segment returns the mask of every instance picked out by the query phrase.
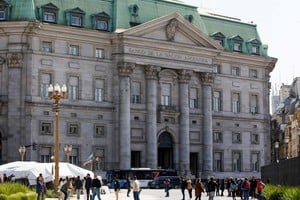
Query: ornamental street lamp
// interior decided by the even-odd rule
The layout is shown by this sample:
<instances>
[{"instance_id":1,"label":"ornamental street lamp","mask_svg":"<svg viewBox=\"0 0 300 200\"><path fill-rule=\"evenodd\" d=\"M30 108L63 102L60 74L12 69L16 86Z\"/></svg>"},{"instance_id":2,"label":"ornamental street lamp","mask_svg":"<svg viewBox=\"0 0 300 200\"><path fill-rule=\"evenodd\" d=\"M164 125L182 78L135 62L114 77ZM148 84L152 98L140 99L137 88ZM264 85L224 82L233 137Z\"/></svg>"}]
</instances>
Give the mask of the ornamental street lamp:
<instances>
[{"instance_id":1,"label":"ornamental street lamp","mask_svg":"<svg viewBox=\"0 0 300 200\"><path fill-rule=\"evenodd\" d=\"M67 163L71 162L70 161L70 157L72 150L72 145L67 144L64 148L64 151L67 157Z\"/></svg>"},{"instance_id":2,"label":"ornamental street lamp","mask_svg":"<svg viewBox=\"0 0 300 200\"><path fill-rule=\"evenodd\" d=\"M54 140L55 146L55 152L54 150L55 158L55 173L54 186L55 192L58 192L59 180L59 119L59 104L61 99L65 99L66 97L66 93L67 89L65 83L61 88L60 85L56 83L54 87L54 89L51 83L48 89L49 97L49 98L55 100L55 103L53 105L53 112L55 112L55 142Z\"/></svg>"},{"instance_id":3,"label":"ornamental street lamp","mask_svg":"<svg viewBox=\"0 0 300 200\"><path fill-rule=\"evenodd\" d=\"M21 158L21 161L24 161L24 156L26 152L26 147L24 146L20 146L18 150Z\"/></svg>"},{"instance_id":4,"label":"ornamental street lamp","mask_svg":"<svg viewBox=\"0 0 300 200\"><path fill-rule=\"evenodd\" d=\"M278 156L279 153L278 151L279 149L279 142L278 139L275 143L275 159L278 164L279 162L279 157L278 159L279 154Z\"/></svg>"}]
</instances>

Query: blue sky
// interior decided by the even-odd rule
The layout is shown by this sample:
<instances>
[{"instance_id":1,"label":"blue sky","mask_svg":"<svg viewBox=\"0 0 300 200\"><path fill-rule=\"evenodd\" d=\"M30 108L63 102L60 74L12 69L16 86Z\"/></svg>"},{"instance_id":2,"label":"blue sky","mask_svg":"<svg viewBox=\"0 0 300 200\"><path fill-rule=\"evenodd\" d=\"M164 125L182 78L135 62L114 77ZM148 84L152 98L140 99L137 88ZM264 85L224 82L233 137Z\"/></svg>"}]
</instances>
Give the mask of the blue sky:
<instances>
[{"instance_id":1,"label":"blue sky","mask_svg":"<svg viewBox=\"0 0 300 200\"><path fill-rule=\"evenodd\" d=\"M263 44L268 44L268 55L279 59L271 75L272 88L279 87L282 83L287 84L291 84L294 77L300 77L300 65L298 59L300 56L300 52L298 48L300 45L300 11L299 13L300 4L300 0L289 0L285 1L279 0L181 0L188 4L198 6L198 7L208 9L219 14L238 18L245 22L252 22L257 25L257 28Z\"/></svg>"}]
</instances>

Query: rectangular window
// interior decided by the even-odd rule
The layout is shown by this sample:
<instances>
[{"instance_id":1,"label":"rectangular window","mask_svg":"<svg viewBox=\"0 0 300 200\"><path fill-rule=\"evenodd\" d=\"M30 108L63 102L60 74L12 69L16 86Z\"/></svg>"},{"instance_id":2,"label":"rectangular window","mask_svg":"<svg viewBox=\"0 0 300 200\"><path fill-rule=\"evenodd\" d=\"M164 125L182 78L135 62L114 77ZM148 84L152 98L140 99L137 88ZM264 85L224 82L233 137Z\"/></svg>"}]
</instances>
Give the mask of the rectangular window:
<instances>
[{"instance_id":1,"label":"rectangular window","mask_svg":"<svg viewBox=\"0 0 300 200\"><path fill-rule=\"evenodd\" d=\"M242 166L241 152L237 151L233 151L232 156L233 172L241 172L241 166L242 168L241 164Z\"/></svg>"},{"instance_id":2,"label":"rectangular window","mask_svg":"<svg viewBox=\"0 0 300 200\"><path fill-rule=\"evenodd\" d=\"M235 42L234 45L234 51L241 52L242 48L242 44L238 42Z\"/></svg>"},{"instance_id":3,"label":"rectangular window","mask_svg":"<svg viewBox=\"0 0 300 200\"><path fill-rule=\"evenodd\" d=\"M141 102L141 84L140 82L132 81L131 86L131 103L134 104L140 104Z\"/></svg>"},{"instance_id":4,"label":"rectangular window","mask_svg":"<svg viewBox=\"0 0 300 200\"><path fill-rule=\"evenodd\" d=\"M104 49L98 48L96 48L95 51L95 56L96 58L100 58L103 59L104 57Z\"/></svg>"},{"instance_id":5,"label":"rectangular window","mask_svg":"<svg viewBox=\"0 0 300 200\"><path fill-rule=\"evenodd\" d=\"M222 132L220 131L214 131L213 135L213 139L214 143L222 143Z\"/></svg>"},{"instance_id":6,"label":"rectangular window","mask_svg":"<svg viewBox=\"0 0 300 200\"><path fill-rule=\"evenodd\" d=\"M101 137L105 136L105 130L103 125L95 125L95 137Z\"/></svg>"},{"instance_id":7,"label":"rectangular window","mask_svg":"<svg viewBox=\"0 0 300 200\"><path fill-rule=\"evenodd\" d=\"M237 132L233 132L232 137L232 142L235 143L242 143L241 137L241 133Z\"/></svg>"},{"instance_id":8,"label":"rectangular window","mask_svg":"<svg viewBox=\"0 0 300 200\"><path fill-rule=\"evenodd\" d=\"M45 11L43 14L43 21L50 22L56 22L56 16L54 12Z\"/></svg>"},{"instance_id":9,"label":"rectangular window","mask_svg":"<svg viewBox=\"0 0 300 200\"><path fill-rule=\"evenodd\" d=\"M79 98L79 93L78 95L79 89L79 78L74 76L70 76L72 77L69 77L69 83L68 94L69 100L78 100Z\"/></svg>"},{"instance_id":10,"label":"rectangular window","mask_svg":"<svg viewBox=\"0 0 300 200\"><path fill-rule=\"evenodd\" d=\"M259 172L260 165L259 162L259 156L260 158L259 152L251 152L251 162L250 160L251 165L250 168L252 172Z\"/></svg>"},{"instance_id":11,"label":"rectangular window","mask_svg":"<svg viewBox=\"0 0 300 200\"><path fill-rule=\"evenodd\" d=\"M255 55L259 54L259 46L255 46L257 45L253 46L252 47L252 54L257 54Z\"/></svg>"},{"instance_id":12,"label":"rectangular window","mask_svg":"<svg viewBox=\"0 0 300 200\"><path fill-rule=\"evenodd\" d=\"M96 147L94 150L94 160L95 162L93 164L94 169L97 170L101 170L101 169L103 170L104 169L105 157L105 149L102 148L104 147Z\"/></svg>"},{"instance_id":13,"label":"rectangular window","mask_svg":"<svg viewBox=\"0 0 300 200\"><path fill-rule=\"evenodd\" d=\"M198 95L197 88L190 88L190 108L198 108Z\"/></svg>"},{"instance_id":14,"label":"rectangular window","mask_svg":"<svg viewBox=\"0 0 300 200\"><path fill-rule=\"evenodd\" d=\"M69 160L71 164L77 165L79 164L78 157L79 153L79 149L73 146L72 145L72 150L70 155Z\"/></svg>"},{"instance_id":15,"label":"rectangular window","mask_svg":"<svg viewBox=\"0 0 300 200\"><path fill-rule=\"evenodd\" d=\"M2 21L6 19L5 12L4 10L0 10L0 20Z\"/></svg>"},{"instance_id":16,"label":"rectangular window","mask_svg":"<svg viewBox=\"0 0 300 200\"><path fill-rule=\"evenodd\" d=\"M171 104L171 85L167 83L163 83L162 85L161 96L161 105L170 106Z\"/></svg>"},{"instance_id":17,"label":"rectangular window","mask_svg":"<svg viewBox=\"0 0 300 200\"><path fill-rule=\"evenodd\" d=\"M213 65L213 72L216 73L220 74L221 72L221 65L217 64L215 65Z\"/></svg>"},{"instance_id":18,"label":"rectangular window","mask_svg":"<svg viewBox=\"0 0 300 200\"><path fill-rule=\"evenodd\" d=\"M70 45L69 48L69 53L70 55L79 56L79 46L77 45Z\"/></svg>"},{"instance_id":19,"label":"rectangular window","mask_svg":"<svg viewBox=\"0 0 300 200\"><path fill-rule=\"evenodd\" d=\"M232 96L232 112L237 113L241 112L240 111L240 94L238 93L233 93Z\"/></svg>"},{"instance_id":20,"label":"rectangular window","mask_svg":"<svg viewBox=\"0 0 300 200\"><path fill-rule=\"evenodd\" d=\"M40 82L41 82L40 85L40 96L43 97L48 97L48 88L51 82L52 76L51 74L46 73L42 73L40 79L41 79Z\"/></svg>"},{"instance_id":21,"label":"rectangular window","mask_svg":"<svg viewBox=\"0 0 300 200\"><path fill-rule=\"evenodd\" d=\"M79 135L79 124L75 123L68 123L68 134L71 135Z\"/></svg>"},{"instance_id":22,"label":"rectangular window","mask_svg":"<svg viewBox=\"0 0 300 200\"><path fill-rule=\"evenodd\" d=\"M96 29L98 30L102 30L107 31L108 29L108 25L107 21L102 20L98 19L97 21L96 19Z\"/></svg>"},{"instance_id":23,"label":"rectangular window","mask_svg":"<svg viewBox=\"0 0 300 200\"><path fill-rule=\"evenodd\" d=\"M222 152L214 152L214 156L213 154L214 158L213 157L214 161L213 166L215 172L222 172L223 170L223 156Z\"/></svg>"},{"instance_id":24,"label":"rectangular window","mask_svg":"<svg viewBox=\"0 0 300 200\"><path fill-rule=\"evenodd\" d=\"M82 17L80 16L75 15L71 15L71 25L74 26L82 26Z\"/></svg>"},{"instance_id":25,"label":"rectangular window","mask_svg":"<svg viewBox=\"0 0 300 200\"><path fill-rule=\"evenodd\" d=\"M231 70L231 74L235 76L239 76L240 75L240 71L239 67L232 67Z\"/></svg>"},{"instance_id":26,"label":"rectangular window","mask_svg":"<svg viewBox=\"0 0 300 200\"><path fill-rule=\"evenodd\" d=\"M52 42L46 41L42 41L42 51L45 52L52 52Z\"/></svg>"},{"instance_id":27,"label":"rectangular window","mask_svg":"<svg viewBox=\"0 0 300 200\"><path fill-rule=\"evenodd\" d=\"M250 78L257 78L257 70L254 69L250 69L249 74Z\"/></svg>"},{"instance_id":28,"label":"rectangular window","mask_svg":"<svg viewBox=\"0 0 300 200\"><path fill-rule=\"evenodd\" d=\"M258 97L257 95L253 95L253 93L250 97L250 113L254 114L258 113Z\"/></svg>"},{"instance_id":29,"label":"rectangular window","mask_svg":"<svg viewBox=\"0 0 300 200\"><path fill-rule=\"evenodd\" d=\"M141 167L141 152L139 151L131 151L131 167L133 168L137 168Z\"/></svg>"},{"instance_id":30,"label":"rectangular window","mask_svg":"<svg viewBox=\"0 0 300 200\"><path fill-rule=\"evenodd\" d=\"M103 102L104 100L104 80L102 79L96 79L95 82L95 101L99 102Z\"/></svg>"},{"instance_id":31,"label":"rectangular window","mask_svg":"<svg viewBox=\"0 0 300 200\"><path fill-rule=\"evenodd\" d=\"M214 91L213 94L213 110L217 112L220 112L222 109L222 105L221 107L222 100L221 95L222 95L220 91Z\"/></svg>"},{"instance_id":32,"label":"rectangular window","mask_svg":"<svg viewBox=\"0 0 300 200\"><path fill-rule=\"evenodd\" d=\"M40 134L45 135L43 134L49 135L53 134L52 127L52 122L40 122Z\"/></svg>"},{"instance_id":33,"label":"rectangular window","mask_svg":"<svg viewBox=\"0 0 300 200\"><path fill-rule=\"evenodd\" d=\"M51 162L51 158L52 154L51 147L42 147L40 151L40 162L43 163L47 163Z\"/></svg>"},{"instance_id":34,"label":"rectangular window","mask_svg":"<svg viewBox=\"0 0 300 200\"><path fill-rule=\"evenodd\" d=\"M259 134L254 133L252 134L251 135L251 143L254 144L259 144Z\"/></svg>"}]
</instances>

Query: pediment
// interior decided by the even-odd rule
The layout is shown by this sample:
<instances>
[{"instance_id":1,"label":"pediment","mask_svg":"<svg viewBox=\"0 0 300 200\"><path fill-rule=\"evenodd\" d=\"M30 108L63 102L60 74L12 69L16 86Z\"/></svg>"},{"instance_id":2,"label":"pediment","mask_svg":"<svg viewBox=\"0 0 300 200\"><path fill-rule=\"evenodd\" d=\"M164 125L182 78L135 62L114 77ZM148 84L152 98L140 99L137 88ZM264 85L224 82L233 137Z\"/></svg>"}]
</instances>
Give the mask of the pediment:
<instances>
[{"instance_id":1,"label":"pediment","mask_svg":"<svg viewBox=\"0 0 300 200\"><path fill-rule=\"evenodd\" d=\"M233 35L233 36L228 39L230 39L236 41L243 42L244 40L241 36L237 35Z\"/></svg>"},{"instance_id":2,"label":"pediment","mask_svg":"<svg viewBox=\"0 0 300 200\"><path fill-rule=\"evenodd\" d=\"M261 43L258 39L254 38L255 39L251 39L248 41L246 42L249 43L254 44L261 45Z\"/></svg>"},{"instance_id":3,"label":"pediment","mask_svg":"<svg viewBox=\"0 0 300 200\"><path fill-rule=\"evenodd\" d=\"M78 7L75 8L70 10L70 12L80 14L85 14L85 12L83 10Z\"/></svg>"},{"instance_id":4,"label":"pediment","mask_svg":"<svg viewBox=\"0 0 300 200\"><path fill-rule=\"evenodd\" d=\"M148 39L155 41L158 41L183 44L194 46L223 50L223 47L217 42L202 31L179 14L178 13L174 13L169 15L158 18L128 29L121 33L125 37L136 37Z\"/></svg>"},{"instance_id":5,"label":"pediment","mask_svg":"<svg viewBox=\"0 0 300 200\"><path fill-rule=\"evenodd\" d=\"M58 10L58 7L55 5L51 3L49 3L47 4L42 6L42 8L47 9Z\"/></svg>"},{"instance_id":6,"label":"pediment","mask_svg":"<svg viewBox=\"0 0 300 200\"><path fill-rule=\"evenodd\" d=\"M9 3L5 0L0 0L0 7L1 7L5 8L9 6Z\"/></svg>"}]
</instances>

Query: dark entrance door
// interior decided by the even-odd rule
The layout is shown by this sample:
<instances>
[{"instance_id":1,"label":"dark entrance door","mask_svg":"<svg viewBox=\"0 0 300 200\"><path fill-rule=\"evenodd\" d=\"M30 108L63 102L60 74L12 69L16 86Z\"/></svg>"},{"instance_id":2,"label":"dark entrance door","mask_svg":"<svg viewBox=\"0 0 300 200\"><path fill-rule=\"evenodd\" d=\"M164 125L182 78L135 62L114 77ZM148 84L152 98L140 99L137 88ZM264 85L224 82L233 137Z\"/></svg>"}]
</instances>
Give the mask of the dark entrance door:
<instances>
[{"instance_id":1,"label":"dark entrance door","mask_svg":"<svg viewBox=\"0 0 300 200\"><path fill-rule=\"evenodd\" d=\"M171 135L167 132L165 132L161 134L158 139L158 166L165 169L172 168L173 168L173 141Z\"/></svg>"}]
</instances>

